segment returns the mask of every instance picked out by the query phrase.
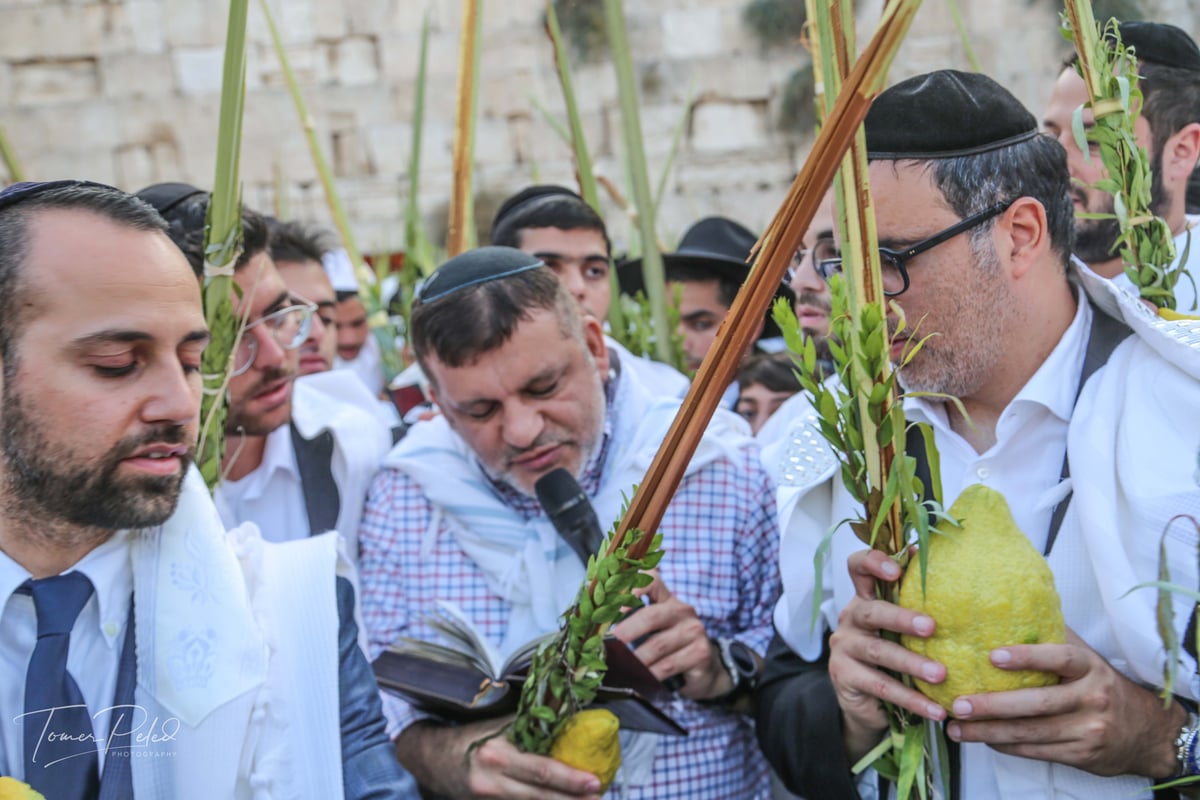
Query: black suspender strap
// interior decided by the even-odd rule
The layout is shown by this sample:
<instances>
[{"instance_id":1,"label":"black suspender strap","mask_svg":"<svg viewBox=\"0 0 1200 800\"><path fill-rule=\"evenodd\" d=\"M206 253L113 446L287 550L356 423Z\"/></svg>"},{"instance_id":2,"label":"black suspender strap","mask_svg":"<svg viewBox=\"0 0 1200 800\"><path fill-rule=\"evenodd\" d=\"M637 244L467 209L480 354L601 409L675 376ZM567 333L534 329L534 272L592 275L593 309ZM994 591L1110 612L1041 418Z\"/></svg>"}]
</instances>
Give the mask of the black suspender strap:
<instances>
[{"instance_id":1,"label":"black suspender strap","mask_svg":"<svg viewBox=\"0 0 1200 800\"><path fill-rule=\"evenodd\" d=\"M1104 313L1092 304L1092 323L1086 352L1073 404L1077 403L1084 386L1095 371L1106 363L1117 346L1132 333L1131 329L1122 322ZM1053 510L1046 543L1042 554L1048 557L1056 540L1072 494L1068 492ZM1069 459L1065 450L1060 475L1060 483L1070 477Z\"/></svg>"},{"instance_id":2,"label":"black suspender strap","mask_svg":"<svg viewBox=\"0 0 1200 800\"><path fill-rule=\"evenodd\" d=\"M311 439L305 439L299 432L295 425L291 424L291 438L300 478L311 535L319 534L335 528L340 510L340 496L332 471L332 461L334 449L334 439L331 431L325 429Z\"/></svg>"}]
</instances>

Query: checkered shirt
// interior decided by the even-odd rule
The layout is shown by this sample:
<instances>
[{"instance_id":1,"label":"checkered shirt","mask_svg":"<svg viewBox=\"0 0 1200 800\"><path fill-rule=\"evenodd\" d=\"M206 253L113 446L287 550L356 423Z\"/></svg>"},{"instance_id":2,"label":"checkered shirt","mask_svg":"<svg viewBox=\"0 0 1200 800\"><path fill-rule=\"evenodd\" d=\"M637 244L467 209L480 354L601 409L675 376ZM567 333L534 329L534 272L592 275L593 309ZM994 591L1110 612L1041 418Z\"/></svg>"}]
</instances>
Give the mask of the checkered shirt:
<instances>
[{"instance_id":1,"label":"checkered shirt","mask_svg":"<svg viewBox=\"0 0 1200 800\"><path fill-rule=\"evenodd\" d=\"M659 568L666 587L694 608L711 637L735 637L761 654L772 634L772 611L780 592L777 553L779 535L773 485L761 467L757 450L747 446L732 460L723 457L684 479L661 524L666 554ZM462 550L446 524L441 524L429 555L421 555L421 544L433 520L433 508L411 477L394 468L379 472L370 490L360 532L363 613L373 658L400 636L437 640L436 634L423 620L437 598L457 604L494 646L504 638L511 605L490 591L481 570ZM661 737L650 784L626 791L628 800L765 800L770 797L768 770L757 744L750 717L678 696L664 710L689 731L688 737ZM397 697L384 693L391 737L427 715ZM536 499L494 482L497 498L530 519L543 513ZM602 447L579 481L589 494L597 487L604 458ZM611 419L606 419L605 432L612 431Z\"/></svg>"}]
</instances>

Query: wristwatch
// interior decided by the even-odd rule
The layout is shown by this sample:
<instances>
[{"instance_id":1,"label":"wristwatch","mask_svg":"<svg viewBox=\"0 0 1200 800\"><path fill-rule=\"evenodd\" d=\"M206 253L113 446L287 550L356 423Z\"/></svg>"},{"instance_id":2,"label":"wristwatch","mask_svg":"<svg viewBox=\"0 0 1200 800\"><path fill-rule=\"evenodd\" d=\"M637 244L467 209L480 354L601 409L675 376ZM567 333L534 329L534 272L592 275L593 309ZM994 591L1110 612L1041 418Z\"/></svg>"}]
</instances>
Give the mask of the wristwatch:
<instances>
[{"instance_id":1,"label":"wristwatch","mask_svg":"<svg viewBox=\"0 0 1200 800\"><path fill-rule=\"evenodd\" d=\"M728 693L706 701L715 704L728 704L753 691L759 681L759 662L753 651L744 643L728 637L716 637L711 640L718 651L722 664L732 679L732 688Z\"/></svg>"},{"instance_id":2,"label":"wristwatch","mask_svg":"<svg viewBox=\"0 0 1200 800\"><path fill-rule=\"evenodd\" d=\"M1182 726L1174 741L1174 745L1176 749L1176 777L1188 777L1200 774L1200 752L1198 752L1200 732L1200 718L1195 712L1189 711L1188 721Z\"/></svg>"}]
</instances>

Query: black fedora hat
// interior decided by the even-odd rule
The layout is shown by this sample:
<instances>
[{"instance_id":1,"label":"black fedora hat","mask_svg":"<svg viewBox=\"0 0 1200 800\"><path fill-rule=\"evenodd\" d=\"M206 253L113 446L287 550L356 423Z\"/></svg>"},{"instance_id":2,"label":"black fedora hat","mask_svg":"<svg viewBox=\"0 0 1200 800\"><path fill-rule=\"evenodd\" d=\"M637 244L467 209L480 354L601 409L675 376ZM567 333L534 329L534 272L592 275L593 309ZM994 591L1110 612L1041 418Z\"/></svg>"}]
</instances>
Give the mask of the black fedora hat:
<instances>
[{"instance_id":1,"label":"black fedora hat","mask_svg":"<svg viewBox=\"0 0 1200 800\"><path fill-rule=\"evenodd\" d=\"M674 267L687 268L708 273L715 279L733 281L742 285L750 274L750 253L758 237L742 225L725 217L714 216L699 220L686 230L675 252L662 255L665 270L670 271ZM618 280L622 292L631 296L644 289L641 258L624 261L618 265ZM786 281L780 283L775 296L784 298L792 305L795 301L795 294ZM781 335L768 311L762 337L767 338Z\"/></svg>"}]
</instances>

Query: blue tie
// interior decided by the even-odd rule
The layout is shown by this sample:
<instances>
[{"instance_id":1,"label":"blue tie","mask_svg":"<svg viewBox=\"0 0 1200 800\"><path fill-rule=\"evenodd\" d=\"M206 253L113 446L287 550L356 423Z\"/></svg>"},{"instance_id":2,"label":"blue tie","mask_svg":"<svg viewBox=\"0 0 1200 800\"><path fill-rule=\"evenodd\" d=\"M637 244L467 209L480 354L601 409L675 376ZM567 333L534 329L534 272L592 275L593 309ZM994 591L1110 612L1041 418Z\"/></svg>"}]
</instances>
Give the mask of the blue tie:
<instances>
[{"instance_id":1,"label":"blue tie","mask_svg":"<svg viewBox=\"0 0 1200 800\"><path fill-rule=\"evenodd\" d=\"M24 730L25 781L46 797L56 800L83 800L96 797L99 789L99 766L91 718L77 684L67 671L70 632L78 615L93 592L91 581L79 571L28 582L23 587L32 593L37 617L37 642L30 660L26 678Z\"/></svg>"}]
</instances>

